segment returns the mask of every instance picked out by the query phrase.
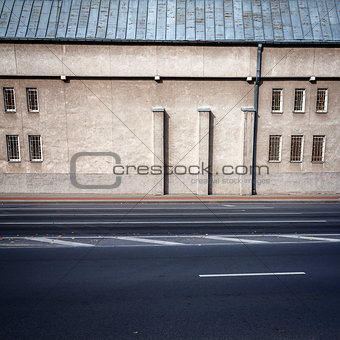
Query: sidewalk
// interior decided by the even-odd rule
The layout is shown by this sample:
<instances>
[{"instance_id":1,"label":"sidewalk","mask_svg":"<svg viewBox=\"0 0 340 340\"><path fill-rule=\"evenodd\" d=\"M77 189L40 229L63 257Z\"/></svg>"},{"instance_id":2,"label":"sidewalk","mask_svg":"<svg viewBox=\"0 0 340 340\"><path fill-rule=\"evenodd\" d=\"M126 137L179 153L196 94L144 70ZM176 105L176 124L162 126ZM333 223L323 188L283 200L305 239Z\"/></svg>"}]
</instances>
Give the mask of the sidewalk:
<instances>
[{"instance_id":1,"label":"sidewalk","mask_svg":"<svg viewBox=\"0 0 340 340\"><path fill-rule=\"evenodd\" d=\"M80 202L95 203L93 202L128 203L140 202L147 203L173 203L177 202L188 203L198 203L202 202L206 203L247 202L300 202L306 201L335 202L340 202L340 195L264 195L248 196L204 195L197 196L188 194L178 195L150 196L136 195L117 195L91 194L30 194L0 194L0 203L25 203L68 202L76 203Z\"/></svg>"}]
</instances>

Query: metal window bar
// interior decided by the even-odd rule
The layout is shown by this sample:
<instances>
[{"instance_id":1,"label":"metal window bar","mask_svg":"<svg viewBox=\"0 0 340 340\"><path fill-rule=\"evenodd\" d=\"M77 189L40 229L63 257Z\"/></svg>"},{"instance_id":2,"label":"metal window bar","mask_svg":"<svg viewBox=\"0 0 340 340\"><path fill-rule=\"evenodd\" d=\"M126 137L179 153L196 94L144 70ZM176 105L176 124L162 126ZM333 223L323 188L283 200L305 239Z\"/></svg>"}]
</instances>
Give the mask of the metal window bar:
<instances>
[{"instance_id":1,"label":"metal window bar","mask_svg":"<svg viewBox=\"0 0 340 340\"><path fill-rule=\"evenodd\" d=\"M4 97L4 101L5 111L8 112L15 112L16 110L15 99L15 95L14 88L4 88L3 91Z\"/></svg>"},{"instance_id":2,"label":"metal window bar","mask_svg":"<svg viewBox=\"0 0 340 340\"><path fill-rule=\"evenodd\" d=\"M270 135L269 142L269 158L268 158L270 162L278 162L280 161L281 137L280 135Z\"/></svg>"},{"instance_id":3,"label":"metal window bar","mask_svg":"<svg viewBox=\"0 0 340 340\"><path fill-rule=\"evenodd\" d=\"M325 138L325 136L313 136L312 158L312 162L323 162L324 160L324 150L325 142L324 144Z\"/></svg>"},{"instance_id":4,"label":"metal window bar","mask_svg":"<svg viewBox=\"0 0 340 340\"><path fill-rule=\"evenodd\" d=\"M319 112L326 112L327 110L327 89L317 89L317 94L316 111Z\"/></svg>"},{"instance_id":5,"label":"metal window bar","mask_svg":"<svg viewBox=\"0 0 340 340\"><path fill-rule=\"evenodd\" d=\"M295 89L295 93L294 108L294 112L304 112L305 93L305 89Z\"/></svg>"},{"instance_id":6,"label":"metal window bar","mask_svg":"<svg viewBox=\"0 0 340 340\"><path fill-rule=\"evenodd\" d=\"M30 136L29 137L29 143L30 157L30 161L42 161L42 153L41 136L37 135L32 135Z\"/></svg>"},{"instance_id":7,"label":"metal window bar","mask_svg":"<svg viewBox=\"0 0 340 340\"><path fill-rule=\"evenodd\" d=\"M282 89L273 89L272 92L272 112L282 112Z\"/></svg>"},{"instance_id":8,"label":"metal window bar","mask_svg":"<svg viewBox=\"0 0 340 340\"><path fill-rule=\"evenodd\" d=\"M8 160L9 162L14 161L20 161L20 153L19 140L19 136L15 135L8 135L6 136L7 144L7 152Z\"/></svg>"},{"instance_id":9,"label":"metal window bar","mask_svg":"<svg viewBox=\"0 0 340 340\"><path fill-rule=\"evenodd\" d=\"M28 111L31 112L39 112L38 97L38 92L36 88L29 88L26 90L27 94L27 101Z\"/></svg>"},{"instance_id":10,"label":"metal window bar","mask_svg":"<svg viewBox=\"0 0 340 340\"><path fill-rule=\"evenodd\" d=\"M292 135L291 138L291 146L290 161L293 162L302 162L302 156L303 140L303 136L299 135Z\"/></svg>"}]
</instances>

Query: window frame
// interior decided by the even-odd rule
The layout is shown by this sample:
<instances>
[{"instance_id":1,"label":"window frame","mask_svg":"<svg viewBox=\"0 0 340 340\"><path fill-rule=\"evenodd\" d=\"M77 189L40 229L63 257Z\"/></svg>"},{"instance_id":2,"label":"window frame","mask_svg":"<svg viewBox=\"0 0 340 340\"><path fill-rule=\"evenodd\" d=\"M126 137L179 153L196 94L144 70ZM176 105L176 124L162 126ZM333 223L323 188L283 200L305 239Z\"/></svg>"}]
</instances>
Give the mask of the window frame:
<instances>
[{"instance_id":1,"label":"window frame","mask_svg":"<svg viewBox=\"0 0 340 340\"><path fill-rule=\"evenodd\" d=\"M316 113L327 113L328 111L328 88L317 88L317 92L316 103L315 102L316 106ZM318 100L318 96L319 90L324 90L325 92L325 101L324 110L318 110L317 108Z\"/></svg>"},{"instance_id":2,"label":"window frame","mask_svg":"<svg viewBox=\"0 0 340 340\"><path fill-rule=\"evenodd\" d=\"M301 163L303 162L304 146L304 135L291 135L290 153L290 163ZM292 160L292 143L293 137L301 137L301 149L300 160Z\"/></svg>"},{"instance_id":3,"label":"window frame","mask_svg":"<svg viewBox=\"0 0 340 340\"><path fill-rule=\"evenodd\" d=\"M269 140L268 157L268 162L271 163L279 163L281 162L282 148L282 135L269 135ZM279 159L277 160L272 160L270 159L271 141L271 137L279 137L280 141L279 142Z\"/></svg>"},{"instance_id":4,"label":"window frame","mask_svg":"<svg viewBox=\"0 0 340 340\"><path fill-rule=\"evenodd\" d=\"M41 135L28 135L29 153L30 162L35 163L43 162L43 154L42 139ZM32 159L32 152L31 137L39 137L40 141L40 150L41 158L39 159Z\"/></svg>"},{"instance_id":5,"label":"window frame","mask_svg":"<svg viewBox=\"0 0 340 340\"><path fill-rule=\"evenodd\" d=\"M313 135L312 146L312 153L311 162L314 164L321 164L325 162L325 150L326 140L326 136L324 135ZM314 137L321 137L323 138L322 155L322 160L320 161L313 161L313 157L314 143Z\"/></svg>"},{"instance_id":6,"label":"window frame","mask_svg":"<svg viewBox=\"0 0 340 340\"><path fill-rule=\"evenodd\" d=\"M304 88L295 88L294 95L294 102L293 113L305 113L305 109L306 95L306 89ZM297 91L303 91L302 104L302 109L300 110L296 110L295 107L296 101L296 97Z\"/></svg>"},{"instance_id":7,"label":"window frame","mask_svg":"<svg viewBox=\"0 0 340 340\"><path fill-rule=\"evenodd\" d=\"M7 159L8 163L17 163L21 162L21 158L20 143L20 139L19 135L6 135L6 143L7 155ZM17 142L18 144L17 149L18 147L18 152L19 158L17 159L12 159L10 158L9 145L9 137L17 137Z\"/></svg>"},{"instance_id":8,"label":"window frame","mask_svg":"<svg viewBox=\"0 0 340 340\"><path fill-rule=\"evenodd\" d=\"M16 100L15 91L14 87L3 87L3 95L4 105L4 109L6 113L16 113ZM6 93L5 95L6 90L13 90L14 109L8 109L7 106Z\"/></svg>"},{"instance_id":9,"label":"window frame","mask_svg":"<svg viewBox=\"0 0 340 340\"><path fill-rule=\"evenodd\" d=\"M283 89L281 88L272 88L272 95L271 112L273 113L277 113L282 114L283 112ZM273 110L273 99L274 91L280 91L280 109L278 110Z\"/></svg>"},{"instance_id":10,"label":"window frame","mask_svg":"<svg viewBox=\"0 0 340 340\"><path fill-rule=\"evenodd\" d=\"M27 107L27 111L30 113L39 113L39 103L38 88L28 87L30 88L26 88L26 93ZM29 102L29 93L31 90L35 90L36 94L37 108L37 110L30 110L29 105L30 107Z\"/></svg>"}]
</instances>

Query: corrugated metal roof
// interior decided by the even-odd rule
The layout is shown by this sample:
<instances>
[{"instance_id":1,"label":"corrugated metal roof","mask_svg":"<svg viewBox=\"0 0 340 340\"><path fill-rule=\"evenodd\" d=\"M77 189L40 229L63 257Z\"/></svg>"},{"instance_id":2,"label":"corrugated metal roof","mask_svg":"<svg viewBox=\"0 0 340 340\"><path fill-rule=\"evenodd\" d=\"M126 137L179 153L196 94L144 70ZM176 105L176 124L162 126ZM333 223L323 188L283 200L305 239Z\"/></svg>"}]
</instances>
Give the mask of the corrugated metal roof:
<instances>
[{"instance_id":1,"label":"corrugated metal roof","mask_svg":"<svg viewBox=\"0 0 340 340\"><path fill-rule=\"evenodd\" d=\"M293 42L316 43L340 42L340 0L62 0L0 0L0 39L5 40L73 40L94 41L186 42L260 42L289 43Z\"/></svg>"}]
</instances>

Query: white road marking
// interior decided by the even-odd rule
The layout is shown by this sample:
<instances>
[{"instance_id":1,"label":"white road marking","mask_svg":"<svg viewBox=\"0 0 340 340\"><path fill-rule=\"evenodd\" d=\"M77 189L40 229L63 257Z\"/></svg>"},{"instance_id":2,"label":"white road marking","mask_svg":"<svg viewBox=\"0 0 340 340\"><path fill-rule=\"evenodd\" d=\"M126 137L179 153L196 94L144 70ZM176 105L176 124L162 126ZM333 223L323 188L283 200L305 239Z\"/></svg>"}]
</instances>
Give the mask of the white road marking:
<instances>
[{"instance_id":1,"label":"white road marking","mask_svg":"<svg viewBox=\"0 0 340 340\"><path fill-rule=\"evenodd\" d=\"M202 274L198 276L202 278L217 277L238 277L257 276L272 276L291 275L306 275L306 273L304 272L275 272L271 273L250 273L230 274Z\"/></svg>"},{"instance_id":2,"label":"white road marking","mask_svg":"<svg viewBox=\"0 0 340 340\"><path fill-rule=\"evenodd\" d=\"M207 211L206 213L179 213L175 212L174 214L168 213L141 213L137 214L129 213L122 214L124 213L82 213L78 214L77 212L71 213L59 213L54 215L55 217L70 216L102 216L100 217L109 216L187 216L212 215L212 217L215 215L234 215L238 216L251 215L300 215L303 213L297 212L290 213L285 212L279 213L281 212L257 212L253 213L249 212L230 212L216 213ZM43 217L44 216L51 216L47 213L43 214L35 213L24 213L19 215L15 212L11 214L1 214L0 212L0 217L6 217L35 216Z\"/></svg>"},{"instance_id":3,"label":"white road marking","mask_svg":"<svg viewBox=\"0 0 340 340\"><path fill-rule=\"evenodd\" d=\"M316 237L312 235L311 236L295 235L288 235L282 234L284 235L278 235L278 237L282 237L298 239L318 240L321 241L336 242L340 242L340 239L336 239L320 237Z\"/></svg>"},{"instance_id":4,"label":"white road marking","mask_svg":"<svg viewBox=\"0 0 340 340\"><path fill-rule=\"evenodd\" d=\"M48 221L44 222L38 221L33 221L25 222L27 221L18 222L20 221L10 222L4 222L0 223L0 224L9 225L27 224L32 225L85 225L83 224L92 225L103 225L107 224L111 225L120 224L201 224L205 223L210 224L246 224L279 223L326 223L328 220L267 220L247 221L233 220L203 221L197 220L199 221L97 221L99 222L93 221Z\"/></svg>"},{"instance_id":5,"label":"white road marking","mask_svg":"<svg viewBox=\"0 0 340 340\"><path fill-rule=\"evenodd\" d=\"M71 246L76 247L92 247L96 245L80 243L76 242L65 241L57 239L53 239L42 237L24 237L23 239L34 241L42 242L52 244L58 244Z\"/></svg>"},{"instance_id":6,"label":"white road marking","mask_svg":"<svg viewBox=\"0 0 340 340\"><path fill-rule=\"evenodd\" d=\"M230 241L246 243L268 243L268 241L252 240L251 240L240 238L236 236L232 237L216 236L205 236L205 238L217 240L226 241Z\"/></svg>"},{"instance_id":7,"label":"white road marking","mask_svg":"<svg viewBox=\"0 0 340 340\"><path fill-rule=\"evenodd\" d=\"M121 240L130 241L142 242L147 243L151 243L163 245L185 245L184 243L176 242L165 241L157 240L153 240L144 238L134 237L113 237L113 238Z\"/></svg>"}]
</instances>

